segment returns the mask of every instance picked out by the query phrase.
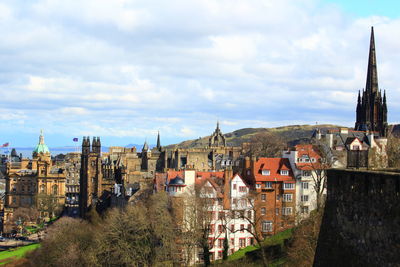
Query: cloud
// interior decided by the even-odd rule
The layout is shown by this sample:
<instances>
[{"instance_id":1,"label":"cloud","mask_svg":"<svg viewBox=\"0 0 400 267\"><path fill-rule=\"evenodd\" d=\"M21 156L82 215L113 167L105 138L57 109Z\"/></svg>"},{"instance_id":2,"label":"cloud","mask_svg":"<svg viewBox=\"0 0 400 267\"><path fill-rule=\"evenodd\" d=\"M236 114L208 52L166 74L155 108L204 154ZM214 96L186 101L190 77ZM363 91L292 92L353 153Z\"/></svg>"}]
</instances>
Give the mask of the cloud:
<instances>
[{"instance_id":1,"label":"cloud","mask_svg":"<svg viewBox=\"0 0 400 267\"><path fill-rule=\"evenodd\" d=\"M387 90L390 121L400 121L400 109L394 104L400 101L400 79L396 73L400 61L399 40L393 37L400 35L400 19L377 16L356 18L344 13L337 7L318 0L285 0L281 1L249 0L232 1L226 0L177 0L165 1L119 0L115 1L99 0L76 1L38 0L30 3L8 0L0 3L0 63L0 96L2 100L1 124L5 137L16 143L37 142L20 136L35 133L42 127L55 139L71 135L105 135L110 145L114 142L142 142L146 136L153 136L160 130L162 137L169 142L177 142L183 139L209 135L214 129L216 121L220 120L224 132L244 127L270 127L288 124L309 123L337 123L350 126L354 123L356 92L365 86L370 24L374 21L380 86ZM14 141L14 132L20 133Z\"/></svg>"}]
</instances>

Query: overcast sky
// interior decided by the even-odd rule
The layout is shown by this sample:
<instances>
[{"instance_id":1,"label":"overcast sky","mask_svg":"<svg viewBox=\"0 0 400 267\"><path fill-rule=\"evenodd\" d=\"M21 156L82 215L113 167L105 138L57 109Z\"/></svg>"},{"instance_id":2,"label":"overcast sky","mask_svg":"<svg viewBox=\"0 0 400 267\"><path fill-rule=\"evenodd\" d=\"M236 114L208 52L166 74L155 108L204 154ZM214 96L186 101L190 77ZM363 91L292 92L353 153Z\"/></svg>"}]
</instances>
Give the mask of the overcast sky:
<instances>
[{"instance_id":1,"label":"overcast sky","mask_svg":"<svg viewBox=\"0 0 400 267\"><path fill-rule=\"evenodd\" d=\"M400 74L400 20L397 12L400 7L395 1L382 1L257 0L171 0L167 1L135 0L74 0L62 1L48 0L26 1L6 0L0 2L0 111L1 143L10 142L12 146L33 146L37 143L40 129L44 130L46 141L49 146L72 145L72 137L100 136L104 145L125 145L131 143L155 143L157 131L161 133L162 145L211 134L219 119L223 133L246 127L271 127L294 124L331 123L354 127L357 91L365 86L370 27L374 24L380 88L387 90L390 123L400 122Z\"/></svg>"}]
</instances>

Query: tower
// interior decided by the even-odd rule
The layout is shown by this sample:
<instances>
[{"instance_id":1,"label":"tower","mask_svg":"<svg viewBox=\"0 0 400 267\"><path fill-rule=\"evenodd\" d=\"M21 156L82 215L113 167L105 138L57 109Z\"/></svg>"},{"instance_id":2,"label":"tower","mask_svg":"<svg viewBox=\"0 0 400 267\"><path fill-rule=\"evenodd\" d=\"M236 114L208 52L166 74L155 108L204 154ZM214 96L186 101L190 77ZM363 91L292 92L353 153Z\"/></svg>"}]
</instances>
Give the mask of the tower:
<instances>
[{"instance_id":1,"label":"tower","mask_svg":"<svg viewBox=\"0 0 400 267\"><path fill-rule=\"evenodd\" d=\"M93 137L92 146L91 146L89 137L83 137L82 146L81 162L80 181L80 189L79 202L80 216L84 218L87 211L89 207L95 207L97 200L100 196L102 192L102 184L101 161L101 143L99 137Z\"/></svg>"},{"instance_id":2,"label":"tower","mask_svg":"<svg viewBox=\"0 0 400 267\"><path fill-rule=\"evenodd\" d=\"M209 140L209 147L219 147L223 146L224 147L226 146L226 142L225 138L222 133L219 127L219 122L217 122L217 124L216 128L214 132L210 137Z\"/></svg>"},{"instance_id":3,"label":"tower","mask_svg":"<svg viewBox=\"0 0 400 267\"><path fill-rule=\"evenodd\" d=\"M382 137L386 137L388 128L387 119L386 92L382 98L380 89L379 91L376 59L376 55L374 35L374 30L371 26L371 32L369 53L367 73L366 86L362 91L362 94L359 93L357 102L355 130L360 131L368 131L375 132Z\"/></svg>"}]
</instances>

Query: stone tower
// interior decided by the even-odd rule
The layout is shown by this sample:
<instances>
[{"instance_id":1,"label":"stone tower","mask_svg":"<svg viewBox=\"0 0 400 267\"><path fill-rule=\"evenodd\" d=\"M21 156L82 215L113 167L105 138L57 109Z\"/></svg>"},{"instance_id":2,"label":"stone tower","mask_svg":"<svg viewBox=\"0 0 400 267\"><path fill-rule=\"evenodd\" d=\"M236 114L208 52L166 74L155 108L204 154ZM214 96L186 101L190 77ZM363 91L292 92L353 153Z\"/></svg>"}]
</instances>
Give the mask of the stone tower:
<instances>
[{"instance_id":1,"label":"stone tower","mask_svg":"<svg viewBox=\"0 0 400 267\"><path fill-rule=\"evenodd\" d=\"M86 213L90 207L95 207L97 200L100 196L102 192L102 184L101 161L101 145L100 138L93 137L92 146L91 146L89 137L83 137L82 146L81 162L80 179L80 189L79 202L80 216L84 218Z\"/></svg>"},{"instance_id":2,"label":"stone tower","mask_svg":"<svg viewBox=\"0 0 400 267\"><path fill-rule=\"evenodd\" d=\"M217 125L215 130L213 134L210 136L209 141L209 147L224 147L226 146L226 142L225 138L222 133L219 127L219 122L217 122Z\"/></svg>"},{"instance_id":3,"label":"stone tower","mask_svg":"<svg viewBox=\"0 0 400 267\"><path fill-rule=\"evenodd\" d=\"M382 96L381 91L378 86L378 81L375 46L374 35L374 30L371 26L371 31L369 55L367 74L366 86L361 95L359 90L356 112L356 117L355 130L360 131L370 131L375 132L382 137L386 137L388 128L387 119L387 114L386 93Z\"/></svg>"}]
</instances>

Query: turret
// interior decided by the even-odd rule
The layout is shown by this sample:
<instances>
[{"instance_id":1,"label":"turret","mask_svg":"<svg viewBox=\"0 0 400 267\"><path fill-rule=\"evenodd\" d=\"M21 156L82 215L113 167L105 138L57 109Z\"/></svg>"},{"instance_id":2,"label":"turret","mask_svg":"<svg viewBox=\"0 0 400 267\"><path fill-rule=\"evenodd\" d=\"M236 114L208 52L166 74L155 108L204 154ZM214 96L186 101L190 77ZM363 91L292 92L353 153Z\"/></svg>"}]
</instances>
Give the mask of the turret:
<instances>
[{"instance_id":1,"label":"turret","mask_svg":"<svg viewBox=\"0 0 400 267\"><path fill-rule=\"evenodd\" d=\"M83 137L82 146L82 155L88 155L90 152L90 141L89 137Z\"/></svg>"}]
</instances>

